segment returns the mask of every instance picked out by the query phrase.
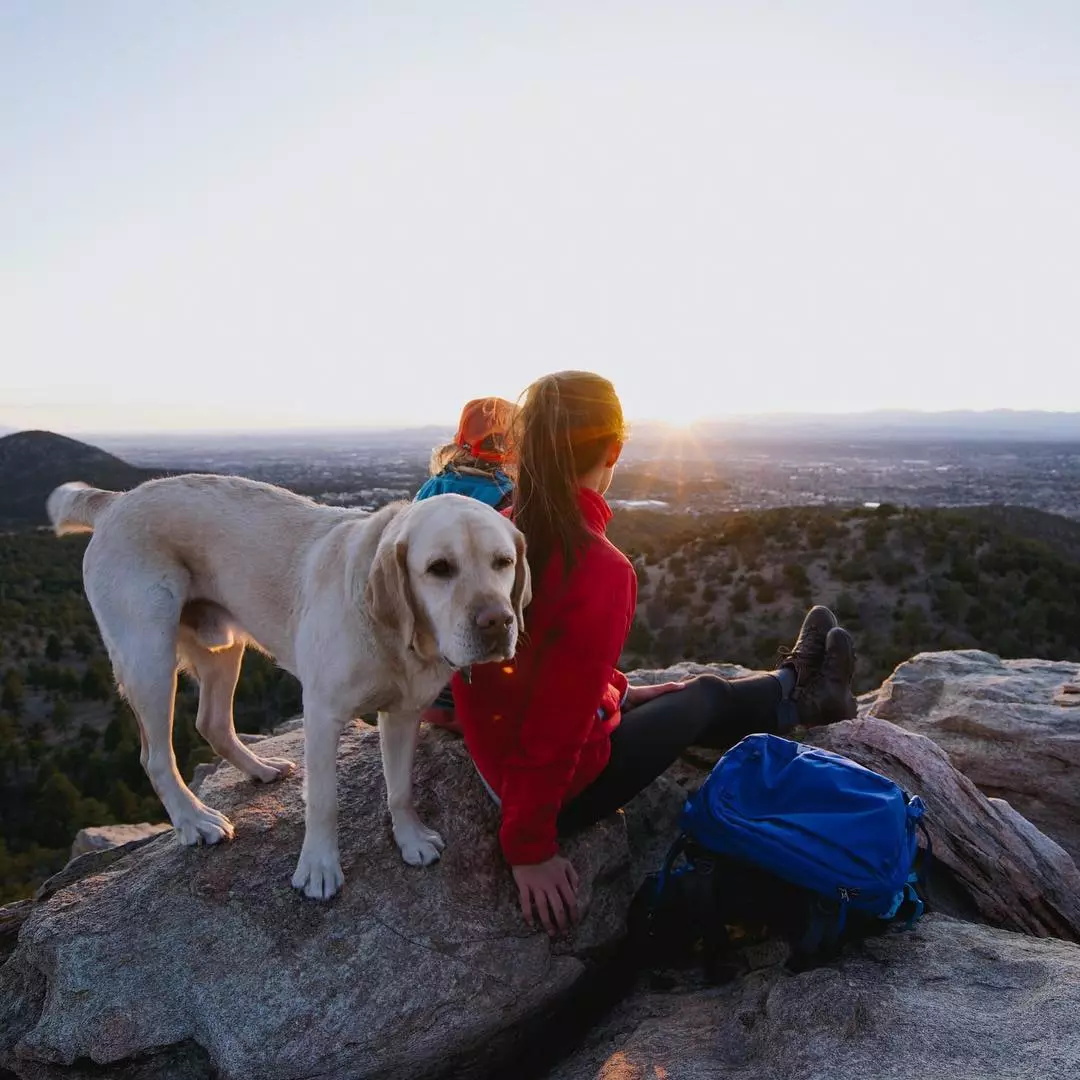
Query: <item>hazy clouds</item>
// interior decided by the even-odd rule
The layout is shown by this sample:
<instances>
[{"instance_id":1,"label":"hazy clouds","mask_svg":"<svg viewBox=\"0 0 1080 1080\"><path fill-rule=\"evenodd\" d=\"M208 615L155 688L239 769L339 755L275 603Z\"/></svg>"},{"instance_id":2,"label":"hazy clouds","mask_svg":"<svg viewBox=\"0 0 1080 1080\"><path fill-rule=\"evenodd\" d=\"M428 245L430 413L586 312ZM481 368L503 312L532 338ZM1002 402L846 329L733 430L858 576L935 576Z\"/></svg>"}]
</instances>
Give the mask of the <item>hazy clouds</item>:
<instances>
[{"instance_id":1,"label":"hazy clouds","mask_svg":"<svg viewBox=\"0 0 1080 1080\"><path fill-rule=\"evenodd\" d=\"M39 4L27 0L0 13L0 422L77 429L445 421L474 393L516 394L535 374L565 366L590 367L614 377L631 415L677 421L732 411L984 407L1079 409L1080 221L1080 9L1068 4L810 4L427 4L295 3Z\"/></svg>"}]
</instances>

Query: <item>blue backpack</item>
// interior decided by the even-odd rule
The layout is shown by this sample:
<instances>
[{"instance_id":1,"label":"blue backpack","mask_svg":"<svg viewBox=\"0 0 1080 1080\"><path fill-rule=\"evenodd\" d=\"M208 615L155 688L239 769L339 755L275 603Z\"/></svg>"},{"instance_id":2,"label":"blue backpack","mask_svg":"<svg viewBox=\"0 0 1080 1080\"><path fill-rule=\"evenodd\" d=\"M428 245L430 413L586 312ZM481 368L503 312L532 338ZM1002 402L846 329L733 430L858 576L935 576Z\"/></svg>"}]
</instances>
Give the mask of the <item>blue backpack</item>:
<instances>
[{"instance_id":1,"label":"blue backpack","mask_svg":"<svg viewBox=\"0 0 1080 1080\"><path fill-rule=\"evenodd\" d=\"M916 888L917 831L925 833L923 803L891 780L837 754L768 734L748 735L719 760L701 787L687 799L681 818L681 833L660 871L649 884L648 908L652 916L669 906L673 891L685 900L676 918L687 920L685 899L692 898L690 915L713 922L713 933L734 921L761 918L789 936L796 956L805 961L836 949L843 937L874 932L903 919L910 928L925 910Z\"/></svg>"}]
</instances>

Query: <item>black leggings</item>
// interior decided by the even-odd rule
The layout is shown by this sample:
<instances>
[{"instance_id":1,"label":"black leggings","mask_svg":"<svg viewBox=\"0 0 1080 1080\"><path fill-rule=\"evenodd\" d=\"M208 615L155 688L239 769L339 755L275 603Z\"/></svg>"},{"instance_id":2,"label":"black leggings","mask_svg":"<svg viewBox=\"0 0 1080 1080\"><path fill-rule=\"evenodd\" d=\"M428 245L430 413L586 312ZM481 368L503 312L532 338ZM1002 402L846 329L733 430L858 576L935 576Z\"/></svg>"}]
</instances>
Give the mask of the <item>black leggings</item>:
<instances>
[{"instance_id":1,"label":"black leggings","mask_svg":"<svg viewBox=\"0 0 1080 1080\"><path fill-rule=\"evenodd\" d=\"M607 765L594 782L564 806L557 821L560 835L572 834L615 812L663 772L691 745L727 749L750 733L779 731L782 690L779 680L770 674L731 680L705 674L689 681L684 689L659 696L626 712L611 736L611 755Z\"/></svg>"}]
</instances>

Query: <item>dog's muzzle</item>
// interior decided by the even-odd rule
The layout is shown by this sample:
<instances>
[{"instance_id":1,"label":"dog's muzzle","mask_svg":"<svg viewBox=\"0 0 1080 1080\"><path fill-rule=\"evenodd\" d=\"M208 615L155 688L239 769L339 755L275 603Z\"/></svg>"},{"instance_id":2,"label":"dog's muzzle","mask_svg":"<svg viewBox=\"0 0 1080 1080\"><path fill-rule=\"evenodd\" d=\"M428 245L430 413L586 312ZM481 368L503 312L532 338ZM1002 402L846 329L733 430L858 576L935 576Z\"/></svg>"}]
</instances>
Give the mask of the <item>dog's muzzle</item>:
<instances>
[{"instance_id":1,"label":"dog's muzzle","mask_svg":"<svg viewBox=\"0 0 1080 1080\"><path fill-rule=\"evenodd\" d=\"M489 658L496 659L512 654L513 646L515 619L513 611L502 603L482 607L475 613L473 623L478 644Z\"/></svg>"}]
</instances>

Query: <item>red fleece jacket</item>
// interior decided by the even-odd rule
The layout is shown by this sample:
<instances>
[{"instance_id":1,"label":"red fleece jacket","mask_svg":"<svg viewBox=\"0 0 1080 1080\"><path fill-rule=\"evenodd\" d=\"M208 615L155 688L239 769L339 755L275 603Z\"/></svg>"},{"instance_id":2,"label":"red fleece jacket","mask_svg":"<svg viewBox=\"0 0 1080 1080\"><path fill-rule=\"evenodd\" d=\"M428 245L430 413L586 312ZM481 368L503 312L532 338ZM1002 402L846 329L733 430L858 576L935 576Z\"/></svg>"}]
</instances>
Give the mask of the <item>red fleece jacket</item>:
<instances>
[{"instance_id":1,"label":"red fleece jacket","mask_svg":"<svg viewBox=\"0 0 1080 1080\"><path fill-rule=\"evenodd\" d=\"M615 667L630 629L636 605L637 579L630 562L606 539L605 528L612 512L600 493L584 489L579 492L579 505L591 538L565 578L561 554L556 553L533 588L533 600L526 613L526 634L513 662L474 666L470 685L456 674L453 680L455 708L469 750L479 771L502 803L501 847L511 865L536 864L557 854L556 819L563 805L590 784L604 768L610 756L610 732L620 723L620 706L628 681Z\"/></svg>"}]
</instances>

